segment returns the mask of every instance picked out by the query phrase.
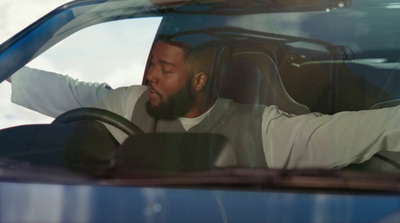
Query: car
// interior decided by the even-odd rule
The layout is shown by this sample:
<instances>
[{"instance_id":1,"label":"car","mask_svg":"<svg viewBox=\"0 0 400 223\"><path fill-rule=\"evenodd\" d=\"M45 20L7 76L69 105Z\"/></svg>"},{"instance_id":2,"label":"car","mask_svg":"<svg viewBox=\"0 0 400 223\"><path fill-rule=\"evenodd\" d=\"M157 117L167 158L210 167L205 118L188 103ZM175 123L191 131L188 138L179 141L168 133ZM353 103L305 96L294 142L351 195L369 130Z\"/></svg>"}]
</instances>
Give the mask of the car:
<instances>
[{"instance_id":1,"label":"car","mask_svg":"<svg viewBox=\"0 0 400 223\"><path fill-rule=\"evenodd\" d=\"M154 64L152 51L161 37L187 44L208 63L212 90L218 92L218 96L256 107L262 105L279 108L283 115L299 117L310 113L331 115L398 106L400 101L400 32L398 28L400 2L393 0L197 0L77 0L60 6L0 45L0 81L4 85L19 72L38 70L57 78L67 74L89 86L102 87L107 94L118 88L135 84L148 86L150 81L148 75ZM78 109L58 111L44 110L44 115L62 114L54 119L18 121L18 114L14 114L15 123L0 132L0 222L397 222L400 217L400 156L395 152L380 151L365 162L331 169L318 166L269 168L265 165L237 165L247 148L237 149L224 135L212 133L146 133L124 117L106 111L79 105ZM50 142L66 146L68 168L51 165L56 159L51 156L36 158L31 154L8 155L23 147L40 148ZM28 137L39 138L38 128L49 128L50 132L39 140L42 144L21 145L22 139L4 143L6 131L21 130ZM79 143L64 143L54 139L59 124L73 126L74 135ZM108 145L116 143L99 121L114 126L129 135L116 149ZM45 82L27 82L24 87L45 88L55 92L60 86ZM82 165L81 151L90 150L99 159ZM27 103L27 107L40 109L44 105ZM95 103L92 96L85 95L88 104ZM331 129L332 135L344 129ZM363 137L354 140L363 142Z\"/></svg>"}]
</instances>

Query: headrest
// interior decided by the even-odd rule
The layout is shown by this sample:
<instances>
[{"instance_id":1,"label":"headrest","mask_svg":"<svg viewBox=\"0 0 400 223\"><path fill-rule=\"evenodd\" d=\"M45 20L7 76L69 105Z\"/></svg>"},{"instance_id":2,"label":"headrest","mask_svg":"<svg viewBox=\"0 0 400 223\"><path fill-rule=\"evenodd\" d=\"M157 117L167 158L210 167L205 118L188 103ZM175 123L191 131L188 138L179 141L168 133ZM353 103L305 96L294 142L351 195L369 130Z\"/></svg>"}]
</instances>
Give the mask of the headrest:
<instances>
[{"instance_id":1,"label":"headrest","mask_svg":"<svg viewBox=\"0 0 400 223\"><path fill-rule=\"evenodd\" d=\"M244 49L231 53L229 57L221 63L220 75L219 79L218 90L221 97L232 99L240 103L247 104L255 104L276 105L280 110L297 115L305 114L310 112L307 106L298 103L287 93L280 77L276 64L269 54L265 50L244 48Z\"/></svg>"}]
</instances>

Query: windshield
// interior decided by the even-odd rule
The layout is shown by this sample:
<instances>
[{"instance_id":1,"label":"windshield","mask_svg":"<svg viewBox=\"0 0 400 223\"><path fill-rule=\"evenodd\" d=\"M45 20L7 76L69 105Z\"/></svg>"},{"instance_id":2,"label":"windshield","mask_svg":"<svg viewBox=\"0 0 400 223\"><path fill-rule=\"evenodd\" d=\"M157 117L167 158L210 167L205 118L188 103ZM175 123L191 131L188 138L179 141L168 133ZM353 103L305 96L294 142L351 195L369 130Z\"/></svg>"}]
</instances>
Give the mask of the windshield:
<instances>
[{"instance_id":1,"label":"windshield","mask_svg":"<svg viewBox=\"0 0 400 223\"><path fill-rule=\"evenodd\" d=\"M236 169L265 170L295 170L300 169L339 170L336 176L345 177L347 171L359 170L370 173L399 174L400 170L399 116L400 82L399 42L400 32L397 26L400 4L391 0L380 1L367 0L363 1L324 1L320 3L288 5L257 1L245 5L239 1L229 4L224 1L196 3L161 3L150 1L132 1L76 2L64 10L57 10L4 43L0 49L1 76L10 94L2 114L3 142L5 146L0 156L6 159L5 163L16 160L38 165L58 168L100 178L129 179L140 176L173 176L181 173L190 177L192 172ZM29 140L24 146L20 138ZM35 132L27 137L25 132Z\"/></svg>"}]
</instances>

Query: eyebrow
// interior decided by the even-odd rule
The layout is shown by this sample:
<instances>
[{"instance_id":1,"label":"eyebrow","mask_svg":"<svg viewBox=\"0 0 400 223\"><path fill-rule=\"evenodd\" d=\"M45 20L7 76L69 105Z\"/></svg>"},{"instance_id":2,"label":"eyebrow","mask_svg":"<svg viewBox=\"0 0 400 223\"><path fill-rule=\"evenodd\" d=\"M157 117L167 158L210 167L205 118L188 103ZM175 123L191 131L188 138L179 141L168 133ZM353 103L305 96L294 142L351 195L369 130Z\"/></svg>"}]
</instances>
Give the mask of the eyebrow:
<instances>
[{"instance_id":1,"label":"eyebrow","mask_svg":"<svg viewBox=\"0 0 400 223\"><path fill-rule=\"evenodd\" d=\"M159 60L158 62L162 63L163 64L169 65L175 67L176 67L175 64L172 63L164 60Z\"/></svg>"}]
</instances>

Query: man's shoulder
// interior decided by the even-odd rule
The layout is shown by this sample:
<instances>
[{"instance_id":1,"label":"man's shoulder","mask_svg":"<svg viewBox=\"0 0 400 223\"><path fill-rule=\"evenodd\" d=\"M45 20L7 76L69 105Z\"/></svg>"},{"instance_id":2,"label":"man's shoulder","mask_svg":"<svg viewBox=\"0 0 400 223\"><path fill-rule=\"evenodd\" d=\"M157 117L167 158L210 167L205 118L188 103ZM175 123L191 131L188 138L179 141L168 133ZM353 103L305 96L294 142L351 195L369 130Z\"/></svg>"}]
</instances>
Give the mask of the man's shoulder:
<instances>
[{"instance_id":1,"label":"man's shoulder","mask_svg":"<svg viewBox=\"0 0 400 223\"><path fill-rule=\"evenodd\" d=\"M133 86L129 86L119 87L111 91L107 96L100 100L100 103L111 104L116 104L128 101L133 103L135 104L139 98L141 96L142 96L147 89L146 86L136 85L131 85Z\"/></svg>"},{"instance_id":2,"label":"man's shoulder","mask_svg":"<svg viewBox=\"0 0 400 223\"><path fill-rule=\"evenodd\" d=\"M245 109L253 109L257 108L264 109L269 106L267 106L263 104L245 104L237 102L231 99L222 98L218 98L217 101L217 103L222 104L227 106L231 106L238 107Z\"/></svg>"},{"instance_id":3,"label":"man's shoulder","mask_svg":"<svg viewBox=\"0 0 400 223\"><path fill-rule=\"evenodd\" d=\"M147 86L143 85L130 85L132 86L128 86L120 87L114 90L117 94L127 94L140 95L144 93L147 89Z\"/></svg>"},{"instance_id":4,"label":"man's shoulder","mask_svg":"<svg viewBox=\"0 0 400 223\"><path fill-rule=\"evenodd\" d=\"M261 115L265 110L265 109L269 107L263 104L246 104L240 103L230 99L222 98L218 98L216 105L214 110L219 112L236 114L240 115L244 115L246 116L251 114L252 115L257 114Z\"/></svg>"},{"instance_id":5,"label":"man's shoulder","mask_svg":"<svg viewBox=\"0 0 400 223\"><path fill-rule=\"evenodd\" d=\"M125 88L127 88L127 89L140 91L145 92L143 91L147 90L147 86L145 85L132 85Z\"/></svg>"}]
</instances>

